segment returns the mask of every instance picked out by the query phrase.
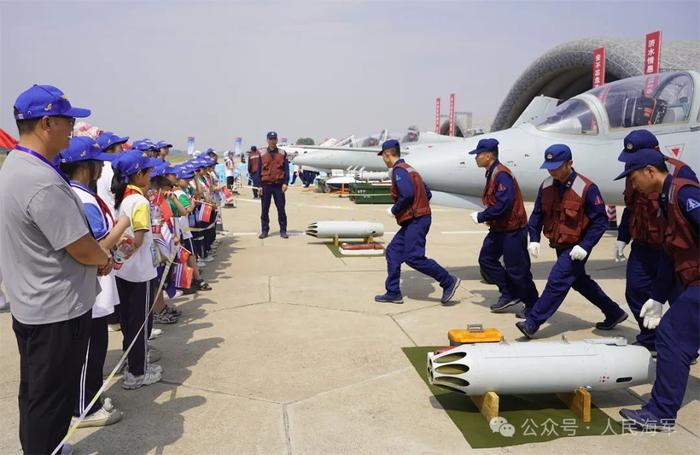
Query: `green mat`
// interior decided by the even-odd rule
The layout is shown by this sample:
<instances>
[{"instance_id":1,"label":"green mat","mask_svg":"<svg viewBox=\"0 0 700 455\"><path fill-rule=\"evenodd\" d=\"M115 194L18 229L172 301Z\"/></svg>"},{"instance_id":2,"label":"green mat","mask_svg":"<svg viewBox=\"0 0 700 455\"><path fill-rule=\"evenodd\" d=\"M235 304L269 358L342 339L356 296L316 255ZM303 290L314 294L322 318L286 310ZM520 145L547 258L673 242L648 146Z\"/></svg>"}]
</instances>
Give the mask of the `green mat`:
<instances>
[{"instance_id":1,"label":"green mat","mask_svg":"<svg viewBox=\"0 0 700 455\"><path fill-rule=\"evenodd\" d=\"M355 258L353 257L369 258L373 257L378 258L384 258L384 252L380 255L344 255L340 253L340 248L332 242L326 242L325 244L328 248L336 257L341 258Z\"/></svg>"},{"instance_id":2,"label":"green mat","mask_svg":"<svg viewBox=\"0 0 700 455\"><path fill-rule=\"evenodd\" d=\"M564 437L622 434L622 425L611 418L600 409L593 406L591 410L591 422L583 424L554 394L544 395L534 395L500 396L500 416L505 418L514 428L514 434L508 438L509 430L502 428L505 435L491 429L489 424L469 398L463 394L432 386L428 383L426 362L427 352L435 351L436 347L410 347L402 349L414 368L465 438L472 448L490 448L548 441Z\"/></svg>"}]
</instances>

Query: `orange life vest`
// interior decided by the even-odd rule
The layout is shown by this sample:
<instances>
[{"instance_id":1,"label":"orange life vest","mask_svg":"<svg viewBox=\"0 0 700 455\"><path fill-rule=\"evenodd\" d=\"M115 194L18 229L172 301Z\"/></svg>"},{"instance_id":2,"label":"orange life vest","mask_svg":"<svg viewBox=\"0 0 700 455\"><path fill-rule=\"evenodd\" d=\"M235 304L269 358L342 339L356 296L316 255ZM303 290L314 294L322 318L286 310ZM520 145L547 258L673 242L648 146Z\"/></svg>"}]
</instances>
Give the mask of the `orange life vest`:
<instances>
[{"instance_id":1,"label":"orange life vest","mask_svg":"<svg viewBox=\"0 0 700 455\"><path fill-rule=\"evenodd\" d=\"M249 153L248 164L248 170L249 174L257 174L258 172L259 163L260 157L260 152L256 151Z\"/></svg>"},{"instance_id":2,"label":"orange life vest","mask_svg":"<svg viewBox=\"0 0 700 455\"><path fill-rule=\"evenodd\" d=\"M554 248L560 248L572 246L579 243L590 221L584 210L587 193L592 183L589 179L578 173L570 186L565 190L562 197L558 188L554 186L552 177L545 179L540 188L541 196L541 205L543 213L543 233L550 241L550 246Z\"/></svg>"},{"instance_id":3,"label":"orange life vest","mask_svg":"<svg viewBox=\"0 0 700 455\"><path fill-rule=\"evenodd\" d=\"M419 173L405 162L394 164L394 169L401 168L407 171L413 185L414 193L414 197L411 205L399 213L395 215L397 223L401 224L411 219L431 214L429 202L423 181ZM392 171L391 182L391 196L395 203L398 199L399 194L395 179L395 175Z\"/></svg>"},{"instance_id":4,"label":"orange life vest","mask_svg":"<svg viewBox=\"0 0 700 455\"><path fill-rule=\"evenodd\" d=\"M700 246L698 242L698 235L683 214L679 205L677 196L679 191L686 186L693 186L700 189L700 184L688 179L673 178L669 192L664 243L664 247L673 258L676 273L685 286L700 285Z\"/></svg>"},{"instance_id":5,"label":"orange life vest","mask_svg":"<svg viewBox=\"0 0 700 455\"><path fill-rule=\"evenodd\" d=\"M276 153L270 153L266 147L261 154L260 158L262 161L261 180L263 184L273 184L284 183L285 173L285 164L286 152L278 148Z\"/></svg>"},{"instance_id":6,"label":"orange life vest","mask_svg":"<svg viewBox=\"0 0 700 455\"><path fill-rule=\"evenodd\" d=\"M488 207L496 204L496 193L498 189L496 182L496 175L501 172L508 174L513 179L515 191L515 197L511 209L498 218L487 221L487 223L493 231L511 231L519 229L527 225L527 217L521 192L518 184L511 172L509 168L498 162L487 180L482 197L482 203Z\"/></svg>"},{"instance_id":7,"label":"orange life vest","mask_svg":"<svg viewBox=\"0 0 700 455\"><path fill-rule=\"evenodd\" d=\"M660 211L659 202L659 193L653 193L646 195L639 191L634 189L629 178L627 177L624 194L625 206L630 210L629 217L629 229L630 235L634 240L646 243L652 246L660 247L664 244L665 226L666 222ZM688 165L678 160L666 157L666 162L669 172L673 177L677 177L680 170Z\"/></svg>"}]
</instances>

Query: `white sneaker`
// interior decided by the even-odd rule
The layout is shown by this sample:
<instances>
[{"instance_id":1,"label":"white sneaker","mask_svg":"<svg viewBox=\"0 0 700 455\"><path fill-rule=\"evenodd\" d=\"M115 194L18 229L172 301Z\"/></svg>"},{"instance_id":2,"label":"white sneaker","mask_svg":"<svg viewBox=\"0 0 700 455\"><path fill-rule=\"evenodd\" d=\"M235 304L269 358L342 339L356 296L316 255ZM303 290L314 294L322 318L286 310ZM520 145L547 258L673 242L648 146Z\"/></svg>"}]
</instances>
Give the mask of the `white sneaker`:
<instances>
[{"instance_id":1,"label":"white sneaker","mask_svg":"<svg viewBox=\"0 0 700 455\"><path fill-rule=\"evenodd\" d=\"M157 372L151 368L150 364L146 371L145 371L144 375L139 376L135 376L129 372L125 373L122 383L122 388L129 390L134 390L144 386L150 385L160 381L161 379L161 372Z\"/></svg>"},{"instance_id":2,"label":"white sneaker","mask_svg":"<svg viewBox=\"0 0 700 455\"><path fill-rule=\"evenodd\" d=\"M122 412L112 406L109 410L104 407L90 415L86 416L78 425L77 428L99 427L106 426L119 422L123 416ZM74 424L78 421L74 417L71 424Z\"/></svg>"},{"instance_id":3,"label":"white sneaker","mask_svg":"<svg viewBox=\"0 0 700 455\"><path fill-rule=\"evenodd\" d=\"M163 332L163 330L158 328L153 328L150 335L149 340L153 340L159 337Z\"/></svg>"},{"instance_id":4,"label":"white sneaker","mask_svg":"<svg viewBox=\"0 0 700 455\"><path fill-rule=\"evenodd\" d=\"M204 261L200 260L198 260L197 263L198 268L204 268L206 267L206 263Z\"/></svg>"},{"instance_id":5,"label":"white sneaker","mask_svg":"<svg viewBox=\"0 0 700 455\"><path fill-rule=\"evenodd\" d=\"M212 262L214 259L215 258L211 255L208 256L203 259L206 263Z\"/></svg>"},{"instance_id":6,"label":"white sneaker","mask_svg":"<svg viewBox=\"0 0 700 455\"><path fill-rule=\"evenodd\" d=\"M155 372L159 374L162 374L163 369L162 368L160 365L149 363L147 369L150 371Z\"/></svg>"}]
</instances>

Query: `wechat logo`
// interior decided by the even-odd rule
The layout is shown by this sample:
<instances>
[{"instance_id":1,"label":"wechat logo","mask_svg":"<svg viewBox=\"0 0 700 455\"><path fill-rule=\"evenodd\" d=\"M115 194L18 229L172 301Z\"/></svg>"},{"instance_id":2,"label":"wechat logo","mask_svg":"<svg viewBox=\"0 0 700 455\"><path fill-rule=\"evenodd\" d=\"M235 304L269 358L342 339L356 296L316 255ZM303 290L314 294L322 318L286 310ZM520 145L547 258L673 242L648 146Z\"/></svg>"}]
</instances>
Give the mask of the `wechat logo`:
<instances>
[{"instance_id":1,"label":"wechat logo","mask_svg":"<svg viewBox=\"0 0 700 455\"><path fill-rule=\"evenodd\" d=\"M489 423L492 432L499 433L504 437L510 438L514 436L515 432L515 428L511 423L510 425L504 417L498 416L492 418Z\"/></svg>"}]
</instances>

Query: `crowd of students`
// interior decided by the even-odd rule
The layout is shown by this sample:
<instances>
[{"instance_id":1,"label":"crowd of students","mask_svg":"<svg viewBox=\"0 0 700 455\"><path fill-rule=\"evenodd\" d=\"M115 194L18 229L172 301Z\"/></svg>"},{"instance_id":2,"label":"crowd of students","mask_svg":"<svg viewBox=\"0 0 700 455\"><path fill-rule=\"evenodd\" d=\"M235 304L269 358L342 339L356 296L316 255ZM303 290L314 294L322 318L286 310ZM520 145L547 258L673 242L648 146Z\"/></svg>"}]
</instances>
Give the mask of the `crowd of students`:
<instances>
[{"instance_id":1,"label":"crowd of students","mask_svg":"<svg viewBox=\"0 0 700 455\"><path fill-rule=\"evenodd\" d=\"M149 346L149 341L163 332L152 325L176 323L180 312L171 302L176 297L212 289L203 278L203 269L213 260L223 229L220 213L229 195L214 169L219 157L213 150L176 166L166 160L172 144L142 139L127 145L129 139L104 130L96 136L76 136L75 117L86 117L91 111L72 107L61 91L55 87L35 85L20 95L13 108L21 140L8 157L0 174L5 182L31 182L0 201L0 217L14 220L0 228L0 243L3 253L0 268L8 279L6 284L20 355L20 441L25 453L71 453L70 444L60 445L71 423L79 427L110 425L119 421L123 413L104 395L91 403L102 386L109 328L121 331L123 356L121 387L131 391L161 381L162 369L157 363L160 353Z\"/></svg>"}]
</instances>

